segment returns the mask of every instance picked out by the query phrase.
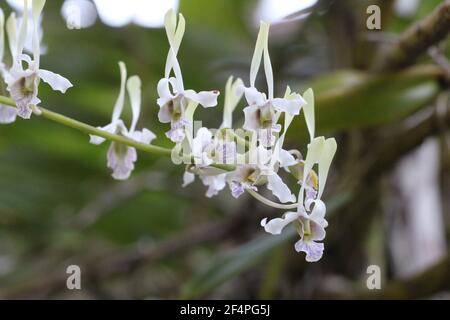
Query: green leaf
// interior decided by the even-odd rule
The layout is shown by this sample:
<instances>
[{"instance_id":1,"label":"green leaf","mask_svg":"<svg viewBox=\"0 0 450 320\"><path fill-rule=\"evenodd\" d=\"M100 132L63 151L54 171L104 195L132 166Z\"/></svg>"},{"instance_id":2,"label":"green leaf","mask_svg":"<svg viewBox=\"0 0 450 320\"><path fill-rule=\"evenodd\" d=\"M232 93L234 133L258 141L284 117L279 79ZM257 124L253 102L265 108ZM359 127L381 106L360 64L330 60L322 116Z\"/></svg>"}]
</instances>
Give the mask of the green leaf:
<instances>
[{"instance_id":1,"label":"green leaf","mask_svg":"<svg viewBox=\"0 0 450 320\"><path fill-rule=\"evenodd\" d=\"M316 96L316 124L318 135L330 132L385 124L399 120L419 109L424 107L433 101L439 92L438 73L434 67L419 66L398 73L385 75L371 75L355 71L342 71L316 79L307 85L314 89ZM299 118L291 127L291 133L306 132L304 118Z\"/></svg>"}]
</instances>

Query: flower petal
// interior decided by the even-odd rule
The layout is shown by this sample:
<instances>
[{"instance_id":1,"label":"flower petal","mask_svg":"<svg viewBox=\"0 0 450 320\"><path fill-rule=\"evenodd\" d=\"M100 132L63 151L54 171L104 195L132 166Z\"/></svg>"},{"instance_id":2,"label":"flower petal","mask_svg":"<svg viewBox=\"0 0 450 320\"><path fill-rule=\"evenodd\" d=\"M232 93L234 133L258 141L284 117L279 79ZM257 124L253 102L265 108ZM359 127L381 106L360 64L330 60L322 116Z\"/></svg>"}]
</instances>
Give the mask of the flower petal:
<instances>
[{"instance_id":1,"label":"flower petal","mask_svg":"<svg viewBox=\"0 0 450 320\"><path fill-rule=\"evenodd\" d=\"M293 100L289 99L280 98L276 98L272 100L272 104L274 108L282 112L285 112L291 115L298 115L300 112L301 107L306 104L305 100L299 95L298 96L299 98Z\"/></svg>"},{"instance_id":2,"label":"flower petal","mask_svg":"<svg viewBox=\"0 0 450 320\"><path fill-rule=\"evenodd\" d=\"M245 192L245 189L242 183L233 181L231 181L229 185L232 195L235 198L237 198Z\"/></svg>"},{"instance_id":3,"label":"flower petal","mask_svg":"<svg viewBox=\"0 0 450 320\"><path fill-rule=\"evenodd\" d=\"M260 109L256 106L249 106L243 109L245 117L243 128L246 130L257 130L261 127L258 115L259 115L258 110Z\"/></svg>"},{"instance_id":4,"label":"flower petal","mask_svg":"<svg viewBox=\"0 0 450 320\"><path fill-rule=\"evenodd\" d=\"M328 174L329 169L331 165L332 160L336 152L337 148L337 144L335 138L329 138L325 140L322 152L318 163L319 169L319 183L318 198L320 199L322 195L324 189Z\"/></svg>"},{"instance_id":5,"label":"flower petal","mask_svg":"<svg viewBox=\"0 0 450 320\"><path fill-rule=\"evenodd\" d=\"M17 114L17 109L13 107L2 105L0 105L0 124L7 124L15 122Z\"/></svg>"},{"instance_id":6,"label":"flower petal","mask_svg":"<svg viewBox=\"0 0 450 320\"><path fill-rule=\"evenodd\" d=\"M129 78L126 85L130 100L132 111L132 121L129 132L134 132L140 115L141 105L141 81L138 75L134 75Z\"/></svg>"},{"instance_id":7,"label":"flower petal","mask_svg":"<svg viewBox=\"0 0 450 320\"><path fill-rule=\"evenodd\" d=\"M98 127L96 128L107 132L113 134L115 133L117 128L118 124L117 122L113 122L103 127ZM98 145L104 142L106 139L102 137L94 135L89 135L90 137L90 143L97 145Z\"/></svg>"},{"instance_id":8,"label":"flower petal","mask_svg":"<svg viewBox=\"0 0 450 320\"><path fill-rule=\"evenodd\" d=\"M166 78L163 78L159 80L157 87L158 96L161 98L169 99L169 100L173 99L174 96L172 94L170 90L170 80Z\"/></svg>"},{"instance_id":9,"label":"flower petal","mask_svg":"<svg viewBox=\"0 0 450 320\"><path fill-rule=\"evenodd\" d=\"M301 251L306 253L306 261L309 262L316 262L320 260L322 258L324 249L324 245L323 243L319 243L312 241L307 241L307 242L302 239L300 239L295 245L295 249L297 252L301 252Z\"/></svg>"},{"instance_id":10,"label":"flower petal","mask_svg":"<svg viewBox=\"0 0 450 320\"><path fill-rule=\"evenodd\" d=\"M195 174L185 171L184 175L183 176L183 182L182 187L185 187L190 184L194 182L195 180Z\"/></svg>"},{"instance_id":11,"label":"flower petal","mask_svg":"<svg viewBox=\"0 0 450 320\"><path fill-rule=\"evenodd\" d=\"M164 98L159 98L157 102L160 107L160 109L158 113L158 120L162 123L167 123L171 122L172 118L172 116L170 110L169 104L171 101Z\"/></svg>"},{"instance_id":12,"label":"flower petal","mask_svg":"<svg viewBox=\"0 0 450 320\"><path fill-rule=\"evenodd\" d=\"M38 72L38 76L45 82L49 84L52 88L53 90L58 91L64 93L68 90L67 89L73 86L71 82L67 79L60 75L47 70L40 69Z\"/></svg>"},{"instance_id":13,"label":"flower petal","mask_svg":"<svg viewBox=\"0 0 450 320\"><path fill-rule=\"evenodd\" d=\"M107 166L113 170L112 178L119 180L123 180L128 179L130 175L134 168L134 163L137 159L137 153L135 148L124 145L114 142L112 142L107 154Z\"/></svg>"},{"instance_id":14,"label":"flower petal","mask_svg":"<svg viewBox=\"0 0 450 320\"><path fill-rule=\"evenodd\" d=\"M244 88L244 92L246 100L249 106L261 106L266 103L267 100L264 94L260 92L254 87L250 87L248 88Z\"/></svg>"},{"instance_id":15,"label":"flower petal","mask_svg":"<svg viewBox=\"0 0 450 320\"><path fill-rule=\"evenodd\" d=\"M316 199L318 200L308 199L305 204L307 210L310 210L311 205L314 204L314 207L310 215L309 214L310 219L314 220L325 219L326 209L325 203L321 199Z\"/></svg>"},{"instance_id":16,"label":"flower petal","mask_svg":"<svg viewBox=\"0 0 450 320\"><path fill-rule=\"evenodd\" d=\"M268 176L267 175L268 185L267 183L267 188L272 191L272 193L283 203L290 202L294 202L297 200L296 199L295 195L291 193L290 189L288 187L277 174L273 174Z\"/></svg>"},{"instance_id":17,"label":"flower petal","mask_svg":"<svg viewBox=\"0 0 450 320\"><path fill-rule=\"evenodd\" d=\"M261 226L264 227L265 231L274 235L276 235L281 234L281 233L285 226L299 218L299 213L295 212L286 212L282 218L277 218L273 219L268 222L267 223L267 218L264 218L261 222Z\"/></svg>"},{"instance_id":18,"label":"flower petal","mask_svg":"<svg viewBox=\"0 0 450 320\"><path fill-rule=\"evenodd\" d=\"M18 55L22 54L25 44L27 36L28 30L28 22L29 10L27 6L29 2L25 1L24 4L22 20L17 39L17 55Z\"/></svg>"},{"instance_id":19,"label":"flower petal","mask_svg":"<svg viewBox=\"0 0 450 320\"><path fill-rule=\"evenodd\" d=\"M227 81L225 89L223 121L220 128L232 128L232 115L241 98L243 94L243 90L240 89L244 86L242 80L238 77L233 83L233 78L234 77L230 76Z\"/></svg>"},{"instance_id":20,"label":"flower petal","mask_svg":"<svg viewBox=\"0 0 450 320\"><path fill-rule=\"evenodd\" d=\"M286 168L290 166L296 165L298 162L293 155L286 150L282 149L279 152L279 159L280 167L282 168Z\"/></svg>"},{"instance_id":21,"label":"flower petal","mask_svg":"<svg viewBox=\"0 0 450 320\"><path fill-rule=\"evenodd\" d=\"M269 24L261 21L260 28L255 46L254 54L253 54L250 71L250 83L252 87L253 85L254 87L256 78L261 62L261 60L263 52L265 45L267 45L267 39L269 31Z\"/></svg>"},{"instance_id":22,"label":"flower petal","mask_svg":"<svg viewBox=\"0 0 450 320\"><path fill-rule=\"evenodd\" d=\"M32 6L33 28L33 36L32 40L33 50L33 55L35 63L37 68L39 67L39 61L41 52L40 47L40 40L38 36L39 20L41 14L46 1L47 0L33 0L32 2Z\"/></svg>"},{"instance_id":23,"label":"flower petal","mask_svg":"<svg viewBox=\"0 0 450 320\"><path fill-rule=\"evenodd\" d=\"M314 101L314 94L312 89L310 88L303 95L306 102L306 104L303 108L303 110L305 117L306 124L307 126L311 142L314 138L315 132L315 122Z\"/></svg>"},{"instance_id":24,"label":"flower petal","mask_svg":"<svg viewBox=\"0 0 450 320\"><path fill-rule=\"evenodd\" d=\"M135 131L130 134L129 133L130 138L136 141L146 144L150 144L156 137L156 135L148 129L145 128L140 131Z\"/></svg>"},{"instance_id":25,"label":"flower petal","mask_svg":"<svg viewBox=\"0 0 450 320\"><path fill-rule=\"evenodd\" d=\"M0 65L4 64L3 63L4 49L5 40L4 35L4 29L5 19L3 10L0 7Z\"/></svg>"},{"instance_id":26,"label":"flower petal","mask_svg":"<svg viewBox=\"0 0 450 320\"><path fill-rule=\"evenodd\" d=\"M210 198L218 194L221 190L225 188L226 184L225 180L226 174L224 173L225 174L221 174L214 176L201 176L202 183L206 186L208 186L208 189L206 193L206 197Z\"/></svg>"},{"instance_id":27,"label":"flower petal","mask_svg":"<svg viewBox=\"0 0 450 320\"><path fill-rule=\"evenodd\" d=\"M8 18L6 24L6 30L8 38L9 46L11 54L13 58L13 65L16 58L17 52L17 25L15 12L12 12Z\"/></svg>"},{"instance_id":28,"label":"flower petal","mask_svg":"<svg viewBox=\"0 0 450 320\"><path fill-rule=\"evenodd\" d=\"M113 122L118 120L121 116L124 104L125 98L125 87L126 83L127 73L126 65L122 62L121 61L117 64L119 65L121 81L119 94L115 103L113 111L112 120Z\"/></svg>"},{"instance_id":29,"label":"flower petal","mask_svg":"<svg viewBox=\"0 0 450 320\"><path fill-rule=\"evenodd\" d=\"M193 90L187 90L182 94L188 99L192 101L194 101L206 108L211 107L213 107L217 105L217 99L220 93L218 90L210 91L202 91L198 93L197 93Z\"/></svg>"},{"instance_id":30,"label":"flower petal","mask_svg":"<svg viewBox=\"0 0 450 320\"><path fill-rule=\"evenodd\" d=\"M176 127L171 129L165 133L166 137L167 137L173 142L178 143L184 140L185 136L186 136L185 133L184 127Z\"/></svg>"}]
</instances>

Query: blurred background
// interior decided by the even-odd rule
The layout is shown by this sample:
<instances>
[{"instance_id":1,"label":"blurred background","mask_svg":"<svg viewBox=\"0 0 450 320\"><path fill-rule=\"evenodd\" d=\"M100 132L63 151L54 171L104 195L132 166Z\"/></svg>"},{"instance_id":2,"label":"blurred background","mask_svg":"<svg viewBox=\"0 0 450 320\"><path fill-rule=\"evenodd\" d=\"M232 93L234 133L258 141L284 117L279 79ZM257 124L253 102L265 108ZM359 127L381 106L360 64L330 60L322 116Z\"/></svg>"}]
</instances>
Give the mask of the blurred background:
<instances>
[{"instance_id":1,"label":"blurred background","mask_svg":"<svg viewBox=\"0 0 450 320\"><path fill-rule=\"evenodd\" d=\"M171 7L184 14L187 22L186 33L178 55L186 87L201 90L223 89L229 75L239 76L248 84L248 76L259 20L271 21L270 47L277 93L283 93L286 84L299 93L313 86L316 96L316 117L318 134L337 137L338 148L325 193L329 221L324 258L319 263L308 263L292 248L298 236L291 229L279 236L266 235L258 223L264 217L276 217L284 212L261 205L246 194L236 201L226 189L210 200L204 197L205 189L199 181L187 188L181 188L183 167L174 166L169 159L141 153L133 176L125 182L114 182L106 165L107 144L95 146L88 143L88 137L77 131L40 118L0 126L0 298L128 298L147 299L172 298L298 299L333 298L450 298L450 259L448 255L450 206L449 65L445 57L449 43L436 43L416 60L401 68L373 70L377 57L393 44L402 32L431 13L443 1L433 0L282 0L172 0L168 1L144 0L47 1L42 22L45 53L41 60L42 67L68 77L75 86L64 95L53 92L45 85L41 85L40 96L47 108L96 126L108 124L119 89L118 60L125 61L129 74L138 74L143 80L143 111L140 124L159 135L155 144L171 147L164 134L168 127L157 122L156 84L163 75L168 46L163 25L164 14ZM308 140L304 121L300 116L289 129L287 144L292 148L304 148ZM66 289L66 268L74 263L82 269L82 291ZM367 6L377 3L381 10L381 30L367 30ZM369 265L378 266L381 273L381 290L371 290L366 287ZM220 125L219 110L209 109L197 113L208 127ZM2 0L0 5L7 15L14 10L21 14L21 1ZM81 30L73 29L70 20L75 9L81 12ZM236 124L243 123L242 102L235 113ZM128 106L125 119L131 119Z\"/></svg>"}]
</instances>

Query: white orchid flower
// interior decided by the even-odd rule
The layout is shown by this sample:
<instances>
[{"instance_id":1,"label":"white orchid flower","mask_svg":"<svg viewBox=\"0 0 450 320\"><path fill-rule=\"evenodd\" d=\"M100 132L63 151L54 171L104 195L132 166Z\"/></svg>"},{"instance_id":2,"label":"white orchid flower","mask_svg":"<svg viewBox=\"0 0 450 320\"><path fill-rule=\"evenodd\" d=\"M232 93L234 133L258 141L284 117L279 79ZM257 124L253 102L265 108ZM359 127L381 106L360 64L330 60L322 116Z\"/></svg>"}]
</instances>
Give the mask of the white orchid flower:
<instances>
[{"instance_id":1,"label":"white orchid flower","mask_svg":"<svg viewBox=\"0 0 450 320\"><path fill-rule=\"evenodd\" d=\"M248 164L240 164L234 171L227 174L227 179L232 194L236 199L247 189L258 191L258 186L266 182L265 176L273 174L273 172L269 165L270 162L271 152L260 145L257 147L254 140L247 155L238 155L243 159L238 159L238 163L245 163L245 158L248 158Z\"/></svg>"},{"instance_id":2,"label":"white orchid flower","mask_svg":"<svg viewBox=\"0 0 450 320\"><path fill-rule=\"evenodd\" d=\"M114 107L111 123L104 127L97 128L113 134L117 134L145 144L149 144L156 138L155 134L145 128L141 131L136 131L136 126L140 115L141 103L141 82L139 76L132 76L127 80L127 73L125 63L119 62L121 78L121 85L119 95ZM137 153L135 148L116 142L112 142L107 154L107 165L113 172L112 176L116 179L121 180L127 179L130 175L134 168L134 164L137 159ZM132 121L129 131L120 118L123 110L125 99L125 82L131 104L132 112ZM98 145L103 143L106 139L94 135L90 135L90 143Z\"/></svg>"},{"instance_id":3,"label":"white orchid flower","mask_svg":"<svg viewBox=\"0 0 450 320\"><path fill-rule=\"evenodd\" d=\"M213 175L205 174L201 174L202 170L198 170L197 173L204 186L208 187L206 194L205 193L206 197L210 198L216 195L225 188L226 184L226 173L220 173ZM183 182L182 186L184 187L194 182L195 180L195 174L191 172L186 171L183 176Z\"/></svg>"},{"instance_id":4,"label":"white orchid flower","mask_svg":"<svg viewBox=\"0 0 450 320\"><path fill-rule=\"evenodd\" d=\"M246 188L256 191L258 183L267 182L267 187L282 203L295 202L296 198L289 188L278 174L279 168L285 168L297 164L298 161L287 151L282 148L286 133L294 117L286 113L283 135L281 135L276 144L273 151L267 149L261 145L255 148L255 143L249 151L250 166L244 166L237 169L235 173L231 175L231 181L230 186L233 196L237 197L243 193ZM291 94L288 87L285 96L288 100Z\"/></svg>"},{"instance_id":5,"label":"white orchid flower","mask_svg":"<svg viewBox=\"0 0 450 320\"><path fill-rule=\"evenodd\" d=\"M308 147L308 152L304 164L302 185L298 197L298 207L297 212L288 212L281 218L275 218L268 222L266 217L260 222L266 232L273 234L280 234L289 223L296 222L300 224L298 231L300 239L295 245L296 252L302 251L306 253L306 261L311 262L318 261L322 256L324 248L323 244L316 241L322 241L325 237L325 229L328 224L325 219L326 207L321 198L327 178L330 165L336 151L337 146L334 138L325 139L324 137L317 137L312 140ZM312 197L307 195L304 202L305 192L305 187L307 184L307 180L315 164L318 164L318 170L319 174L318 181L318 192ZM311 210L312 204L314 206Z\"/></svg>"},{"instance_id":6,"label":"white orchid flower","mask_svg":"<svg viewBox=\"0 0 450 320\"><path fill-rule=\"evenodd\" d=\"M7 30L13 62L12 67L4 73L7 89L10 93L12 99L15 100L17 107L17 115L25 119L30 118L32 111L40 102L38 95L38 87L41 79L47 83L55 90L65 93L68 88L72 87L70 81L59 75L48 70L40 69L40 57L41 53L40 40L38 32L40 15L45 4L45 0L33 0L32 5L33 27L33 35L32 39L33 47L33 60L27 55L23 53L26 39L28 24L28 1L25 0L22 22L18 34L16 28L16 20L14 12L8 19L7 24ZM23 69L23 63L27 63L27 68Z\"/></svg>"},{"instance_id":7,"label":"white orchid flower","mask_svg":"<svg viewBox=\"0 0 450 320\"><path fill-rule=\"evenodd\" d=\"M178 24L175 12L169 9L165 17L165 27L170 46L165 69L165 77L160 80L157 87L159 97L157 102L160 107L158 115L159 121L163 123L171 123L171 129L165 135L174 142L178 143L184 140L185 134L185 129L190 123L185 114L188 106L191 102L202 105L205 108L217 106L217 98L220 93L218 90L196 92L193 90L185 90L181 70L177 58L177 54L184 34L185 26L185 20L180 13ZM169 77L173 68L175 77Z\"/></svg>"},{"instance_id":8,"label":"white orchid flower","mask_svg":"<svg viewBox=\"0 0 450 320\"><path fill-rule=\"evenodd\" d=\"M315 201L310 200L306 203L308 211L314 201L314 207L309 215L303 208L296 212L286 212L282 218L276 218L267 222L267 218L264 218L261 222L261 226L263 226L266 232L276 235L281 234L282 230L290 223L297 223L297 228L300 238L295 245L295 249L298 253L302 251L306 253L306 261L311 262L315 262L321 259L324 249L324 244L317 241L324 240L326 233L325 228L329 225L325 219L326 208L324 203L320 200Z\"/></svg>"},{"instance_id":9,"label":"white orchid flower","mask_svg":"<svg viewBox=\"0 0 450 320\"><path fill-rule=\"evenodd\" d=\"M269 24L265 22L261 22L260 28L251 65L250 74L250 87L244 89L245 97L249 106L244 108L245 118L244 129L257 132L259 139L264 146L268 147L273 145L275 141L274 133L280 132L281 127L277 122L281 112L294 116L299 114L301 109L307 102L298 94L292 94L291 99L281 98L274 98L273 72L268 49ZM268 89L268 95L257 90L255 86L255 82L263 55L264 57L264 69L266 77Z\"/></svg>"},{"instance_id":10,"label":"white orchid flower","mask_svg":"<svg viewBox=\"0 0 450 320\"><path fill-rule=\"evenodd\" d=\"M17 114L17 109L13 107L1 104L0 105L0 124L6 124L15 122ZM0 73L4 78L6 70L3 62L4 52L4 46L5 42L4 31L5 20L3 12L0 7Z\"/></svg>"},{"instance_id":11,"label":"white orchid flower","mask_svg":"<svg viewBox=\"0 0 450 320\"><path fill-rule=\"evenodd\" d=\"M204 185L208 187L206 195L208 198L218 194L218 192L225 188L226 184L226 178L227 174L220 170L209 168L205 168L213 163L224 164L234 163L236 156L236 146L234 141L228 141L219 136L214 137L211 131L204 127L202 127L197 132L196 137L192 141L192 154L194 165L189 167L190 171L186 171L183 177L183 187L195 181L195 176L194 172L198 174Z\"/></svg>"}]
</instances>

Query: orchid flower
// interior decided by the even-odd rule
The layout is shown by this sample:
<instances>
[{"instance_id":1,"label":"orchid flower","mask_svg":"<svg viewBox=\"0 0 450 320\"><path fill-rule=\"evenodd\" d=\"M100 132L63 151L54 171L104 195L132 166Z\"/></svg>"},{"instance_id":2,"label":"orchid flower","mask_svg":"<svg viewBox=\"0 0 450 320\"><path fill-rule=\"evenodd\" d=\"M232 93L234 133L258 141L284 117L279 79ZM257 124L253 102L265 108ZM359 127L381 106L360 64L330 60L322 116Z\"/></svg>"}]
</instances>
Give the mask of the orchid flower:
<instances>
[{"instance_id":1,"label":"orchid flower","mask_svg":"<svg viewBox=\"0 0 450 320\"><path fill-rule=\"evenodd\" d=\"M306 253L306 261L313 262L320 260L324 250L324 244L319 242L323 240L326 234L325 229L328 224L325 219L326 207L321 198L326 181L330 165L336 151L336 141L332 138L326 139L323 137L318 137L313 139L308 146L308 152L305 160L302 185L298 197L298 208L296 212L286 212L282 218L276 218L269 221L265 218L260 222L266 232L276 235L281 233L284 228L289 224L295 222L297 223L300 240L294 245L297 252L302 251ZM319 189L315 198L307 198L304 202L304 196L306 180L313 167L317 162L318 165L319 179Z\"/></svg>"},{"instance_id":2,"label":"orchid flower","mask_svg":"<svg viewBox=\"0 0 450 320\"><path fill-rule=\"evenodd\" d=\"M249 150L250 160L252 165L238 168L234 174L230 177L230 186L233 196L238 197L243 193L246 188L256 191L258 182L267 182L267 187L282 203L295 202L296 198L278 174L279 168L287 168L294 165L298 162L290 153L282 148L286 133L294 117L286 112L283 133L277 141L273 151L267 149L261 145ZM289 100L295 98L288 87L286 91L284 99Z\"/></svg>"},{"instance_id":3,"label":"orchid flower","mask_svg":"<svg viewBox=\"0 0 450 320\"><path fill-rule=\"evenodd\" d=\"M216 195L225 188L226 184L226 173L214 169L194 168L193 170L195 173L189 171L185 171L183 178L183 182L182 186L185 187L195 181L195 175L197 174L204 185L208 188L206 193L206 197L210 198Z\"/></svg>"},{"instance_id":4,"label":"orchid flower","mask_svg":"<svg viewBox=\"0 0 450 320\"><path fill-rule=\"evenodd\" d=\"M194 162L194 166L190 166L188 171L185 172L183 179L183 187L191 183L195 180L195 176L194 172L198 174L204 185L209 187L206 196L211 197L215 195L226 186L226 174L221 170L210 168L205 168L213 163L226 164L234 163L236 156L236 145L234 141L229 141L219 136L214 137L211 131L204 127L203 127L198 130L195 138L192 141L192 155Z\"/></svg>"},{"instance_id":5,"label":"orchid flower","mask_svg":"<svg viewBox=\"0 0 450 320\"><path fill-rule=\"evenodd\" d=\"M262 146L256 146L256 141L253 139L248 153L244 155L237 154L238 163L249 163L238 165L234 171L227 174L227 179L232 194L236 199L247 189L257 191L259 185L264 184L266 181L265 177L269 175L273 172L269 165L270 161L271 152ZM247 157L248 162L245 162Z\"/></svg>"},{"instance_id":6,"label":"orchid flower","mask_svg":"<svg viewBox=\"0 0 450 320\"><path fill-rule=\"evenodd\" d=\"M136 131L136 126L140 115L141 103L141 82L139 76L132 76L127 80L127 73L125 63L119 62L121 78L121 85L119 95L115 104L113 111L111 123L103 127L97 128L113 134L121 135L129 139L137 141L145 144L149 144L157 137L151 131L145 128L141 131ZM127 179L130 175L134 168L134 163L137 159L137 153L135 148L116 142L112 142L107 154L107 165L113 172L112 176L116 179L121 180ZM125 99L125 82L131 104L132 112L132 121L129 131L120 118L123 110ZM90 143L98 145L103 143L106 139L94 135L90 135Z\"/></svg>"},{"instance_id":7,"label":"orchid flower","mask_svg":"<svg viewBox=\"0 0 450 320\"><path fill-rule=\"evenodd\" d=\"M296 198L289 188L278 174L276 168L271 165L272 154L270 150L268 150L262 146L256 147L256 152L250 152L251 155L253 153L258 154L256 164L239 165L234 172L228 174L228 179L232 195L237 198L247 189L258 191L258 186L267 183L267 187L282 203L295 202ZM256 162L250 161L251 164Z\"/></svg>"},{"instance_id":8,"label":"orchid flower","mask_svg":"<svg viewBox=\"0 0 450 320\"><path fill-rule=\"evenodd\" d=\"M286 113L293 116L298 115L302 106L307 104L300 94L293 94L290 99L282 98L274 98L273 72L268 49L269 23L261 22L260 28L251 65L250 74L250 87L244 89L245 96L248 106L244 109L245 117L244 129L257 132L260 141L264 146L268 147L273 145L275 141L274 133L280 132L281 126L277 123L280 113ZM264 57L264 69L266 77L268 89L268 96L255 88L255 82L263 55Z\"/></svg>"},{"instance_id":9,"label":"orchid flower","mask_svg":"<svg viewBox=\"0 0 450 320\"><path fill-rule=\"evenodd\" d=\"M264 218L261 222L261 226L263 226L266 232L276 235L281 234L282 230L289 224L294 222L297 223L297 229L300 239L295 245L296 252L302 251L306 253L306 261L311 262L315 262L321 259L324 249L324 244L317 241L323 241L326 234L325 229L328 224L324 217L326 212L325 204L322 201L318 200L309 214L301 206L297 212L286 212L282 218L276 218L267 222L267 218Z\"/></svg>"},{"instance_id":10,"label":"orchid flower","mask_svg":"<svg viewBox=\"0 0 450 320\"><path fill-rule=\"evenodd\" d=\"M192 154L195 165L189 166L189 170L185 171L183 178L183 187L187 186L195 181L195 174L198 174L203 184L208 187L206 194L208 198L216 195L225 188L227 174L211 168L204 168L213 163L226 164L232 164L236 162L236 143L228 138L226 130L224 134L219 130L214 138L211 131L203 127L198 130L196 136L192 141ZM232 76L227 81L225 88L225 96L223 118L221 129L232 128L232 114L242 96L242 82L239 78L234 81Z\"/></svg>"},{"instance_id":11,"label":"orchid flower","mask_svg":"<svg viewBox=\"0 0 450 320\"><path fill-rule=\"evenodd\" d=\"M220 93L217 90L196 92L193 90L185 90L181 70L177 59L177 55L185 30L185 22L184 18L180 13L178 24L176 15L173 10L169 10L165 17L165 28L170 47L166 62L165 75L158 83L157 89L159 97L157 102L160 107L158 115L159 121L163 123L171 123L171 128L165 135L175 143L182 142L185 137L185 128L190 124L185 115L189 103L199 104L206 108L217 106L217 98ZM169 77L173 68L175 77Z\"/></svg>"},{"instance_id":12,"label":"orchid flower","mask_svg":"<svg viewBox=\"0 0 450 320\"><path fill-rule=\"evenodd\" d=\"M17 113L17 109L13 107L0 104L0 124L6 124L15 122ZM5 37L4 36L4 27L5 21L3 12L0 8L0 73L3 77L6 71L5 66L3 62Z\"/></svg>"},{"instance_id":13,"label":"orchid flower","mask_svg":"<svg viewBox=\"0 0 450 320\"><path fill-rule=\"evenodd\" d=\"M14 12L7 21L7 30L13 62L12 66L8 71L4 72L4 76L7 87L12 99L15 100L17 107L17 115L25 119L29 119L33 110L39 112L36 107L40 102L38 95L38 87L41 79L52 87L52 89L65 93L68 88L72 87L70 81L63 77L48 70L40 69L40 53L41 55L40 41L38 33L40 15L45 4L45 0L33 0L32 5L33 27L33 35L32 39L33 47L33 60L27 55L23 53L26 37L28 25L28 1L24 0L24 8L22 22L18 34L16 28L16 20ZM23 62L27 63L27 68L23 69Z\"/></svg>"}]
</instances>

